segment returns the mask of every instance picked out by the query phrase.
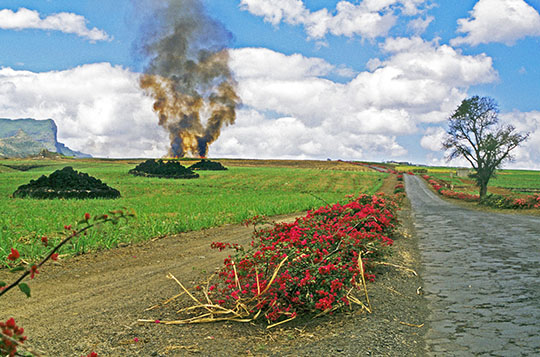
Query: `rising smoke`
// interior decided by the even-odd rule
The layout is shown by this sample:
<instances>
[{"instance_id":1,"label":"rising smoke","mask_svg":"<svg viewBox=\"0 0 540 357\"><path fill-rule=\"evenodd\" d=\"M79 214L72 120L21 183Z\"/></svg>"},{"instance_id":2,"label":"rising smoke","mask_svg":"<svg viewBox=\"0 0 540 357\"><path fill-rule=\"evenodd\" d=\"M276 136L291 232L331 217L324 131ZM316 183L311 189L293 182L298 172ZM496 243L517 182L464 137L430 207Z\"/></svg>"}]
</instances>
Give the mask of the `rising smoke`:
<instances>
[{"instance_id":1,"label":"rising smoke","mask_svg":"<svg viewBox=\"0 0 540 357\"><path fill-rule=\"evenodd\" d=\"M175 157L193 156L206 157L209 145L219 137L222 126L233 124L236 118L235 109L239 102L235 89L236 85L228 65L229 59L227 47L231 37L222 25L208 16L200 0L146 0L146 10L151 9L148 23L144 30L142 49L150 61L140 79L140 85L154 100L153 108L159 118L159 124L168 130L171 144L169 155Z\"/></svg>"}]
</instances>

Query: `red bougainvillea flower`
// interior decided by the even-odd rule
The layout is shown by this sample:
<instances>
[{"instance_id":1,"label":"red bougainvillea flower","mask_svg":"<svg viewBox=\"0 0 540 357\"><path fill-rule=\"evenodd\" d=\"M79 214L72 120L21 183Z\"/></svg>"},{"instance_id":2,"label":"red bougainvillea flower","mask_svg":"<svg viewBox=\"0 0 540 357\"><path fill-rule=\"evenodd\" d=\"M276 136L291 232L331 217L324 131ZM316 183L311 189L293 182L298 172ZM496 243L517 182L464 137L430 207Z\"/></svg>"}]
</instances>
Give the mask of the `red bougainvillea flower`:
<instances>
[{"instance_id":1,"label":"red bougainvillea flower","mask_svg":"<svg viewBox=\"0 0 540 357\"><path fill-rule=\"evenodd\" d=\"M20 256L20 255L17 249L11 248L11 252L8 256L7 259L13 261L17 260Z\"/></svg>"},{"instance_id":2,"label":"red bougainvillea flower","mask_svg":"<svg viewBox=\"0 0 540 357\"><path fill-rule=\"evenodd\" d=\"M83 356L80 357L98 357L98 354L95 352L91 352L86 356L83 355Z\"/></svg>"},{"instance_id":3,"label":"red bougainvillea flower","mask_svg":"<svg viewBox=\"0 0 540 357\"><path fill-rule=\"evenodd\" d=\"M42 244L46 247L48 244L48 238L46 236L42 236L41 239Z\"/></svg>"},{"instance_id":4,"label":"red bougainvillea flower","mask_svg":"<svg viewBox=\"0 0 540 357\"><path fill-rule=\"evenodd\" d=\"M55 261L57 261L59 255L58 253L54 253L51 255L51 259Z\"/></svg>"},{"instance_id":5,"label":"red bougainvillea flower","mask_svg":"<svg viewBox=\"0 0 540 357\"><path fill-rule=\"evenodd\" d=\"M280 319L289 319L303 312L327 311L349 305L348 294L355 289L360 289L361 271L358 264L361 260L365 279L370 281L374 279L374 275L370 273L371 263L379 259L388 253L393 241L390 237L395 230L397 203L379 196L361 195L347 203L328 205L309 212L306 216L298 218L295 222L276 224L272 227L262 228L254 232L251 247L225 259L224 266L218 273L218 282L208 287L208 294L213 296L220 305L235 305L238 300L249 301L258 301L253 310L265 311L264 315L268 321L276 321ZM232 243L213 242L212 247L218 249L233 247Z\"/></svg>"},{"instance_id":6,"label":"red bougainvillea flower","mask_svg":"<svg viewBox=\"0 0 540 357\"><path fill-rule=\"evenodd\" d=\"M70 225L66 225L65 224L64 229L69 230L71 230L72 226Z\"/></svg>"},{"instance_id":7,"label":"red bougainvillea flower","mask_svg":"<svg viewBox=\"0 0 540 357\"><path fill-rule=\"evenodd\" d=\"M32 280L35 276L35 275L39 273L39 271L37 269L37 265L32 265L32 266L30 270L30 277Z\"/></svg>"},{"instance_id":8,"label":"red bougainvillea flower","mask_svg":"<svg viewBox=\"0 0 540 357\"><path fill-rule=\"evenodd\" d=\"M87 222L89 220L91 216L90 215L89 213L85 213L84 216L84 218Z\"/></svg>"},{"instance_id":9,"label":"red bougainvillea flower","mask_svg":"<svg viewBox=\"0 0 540 357\"><path fill-rule=\"evenodd\" d=\"M3 356L15 356L17 352L18 345L24 343L28 337L24 336L23 337L24 329L17 326L15 321L12 317L5 322L0 322L0 331L4 334L0 336L0 354Z\"/></svg>"},{"instance_id":10,"label":"red bougainvillea flower","mask_svg":"<svg viewBox=\"0 0 540 357\"><path fill-rule=\"evenodd\" d=\"M11 318L6 321L6 325L8 328L12 328L16 327L16 324L14 318Z\"/></svg>"}]
</instances>

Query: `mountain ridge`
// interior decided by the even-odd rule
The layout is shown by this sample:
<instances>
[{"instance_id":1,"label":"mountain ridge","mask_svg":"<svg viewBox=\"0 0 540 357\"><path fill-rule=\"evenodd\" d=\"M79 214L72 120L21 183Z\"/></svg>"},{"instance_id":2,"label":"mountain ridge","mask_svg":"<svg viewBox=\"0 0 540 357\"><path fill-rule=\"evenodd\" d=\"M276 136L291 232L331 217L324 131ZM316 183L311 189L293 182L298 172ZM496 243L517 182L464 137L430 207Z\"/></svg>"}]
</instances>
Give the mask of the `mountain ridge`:
<instances>
[{"instance_id":1,"label":"mountain ridge","mask_svg":"<svg viewBox=\"0 0 540 357\"><path fill-rule=\"evenodd\" d=\"M70 149L62 143L58 142L57 137L57 133L58 129L53 119L49 119L39 120L31 118L14 119L0 118L0 157L25 157L39 154L43 149L63 155L81 158L87 158L92 156L90 155Z\"/></svg>"}]
</instances>

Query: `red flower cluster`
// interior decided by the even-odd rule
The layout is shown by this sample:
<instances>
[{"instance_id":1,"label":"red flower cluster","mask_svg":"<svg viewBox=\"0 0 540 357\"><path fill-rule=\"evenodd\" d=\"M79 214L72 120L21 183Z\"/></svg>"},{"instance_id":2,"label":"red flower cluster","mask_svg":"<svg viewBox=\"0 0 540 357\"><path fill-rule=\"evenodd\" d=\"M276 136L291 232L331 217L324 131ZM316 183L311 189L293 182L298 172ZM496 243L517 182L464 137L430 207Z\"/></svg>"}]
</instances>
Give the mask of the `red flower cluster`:
<instances>
[{"instance_id":1,"label":"red flower cluster","mask_svg":"<svg viewBox=\"0 0 540 357\"><path fill-rule=\"evenodd\" d=\"M540 194L529 195L518 198L507 197L507 196L491 194L486 197L482 200L481 204L492 207L496 208L509 209L525 209L540 208Z\"/></svg>"},{"instance_id":2,"label":"red flower cluster","mask_svg":"<svg viewBox=\"0 0 540 357\"><path fill-rule=\"evenodd\" d=\"M13 261L17 260L20 256L20 254L17 249L11 248L11 252L7 257L7 259Z\"/></svg>"},{"instance_id":3,"label":"red flower cluster","mask_svg":"<svg viewBox=\"0 0 540 357\"><path fill-rule=\"evenodd\" d=\"M213 242L212 242L210 246L213 249L217 249L220 251L229 248L235 249L237 251L243 250L243 248L241 245L234 243Z\"/></svg>"},{"instance_id":4,"label":"red flower cluster","mask_svg":"<svg viewBox=\"0 0 540 357\"><path fill-rule=\"evenodd\" d=\"M474 202L479 201L479 195L468 194L463 192L459 192L450 190L444 190L443 185L434 179L433 179L428 175L422 175L422 178L426 180L433 188L436 191L440 194L446 197L456 199L464 200L470 202Z\"/></svg>"},{"instance_id":5,"label":"red flower cluster","mask_svg":"<svg viewBox=\"0 0 540 357\"><path fill-rule=\"evenodd\" d=\"M22 335L25 333L23 328L17 326L15 321L12 317L5 322L0 322L0 328L2 332L2 335L0 339L0 355L14 357L17 351L17 346L25 342L27 337Z\"/></svg>"},{"instance_id":6,"label":"red flower cluster","mask_svg":"<svg viewBox=\"0 0 540 357\"><path fill-rule=\"evenodd\" d=\"M373 196L361 195L348 203L329 205L310 212L305 216L292 223L279 223L270 228L265 228L254 232L250 250L237 252L236 256L225 258L224 267L219 274L220 282L209 287L209 292L221 305L233 305L238 300L258 302L252 313L262 311L269 321L275 321L283 317L293 318L299 313L320 310L324 311L351 304L347 298L349 292L359 287L358 283L360 276L359 259L361 255L364 272L369 268L369 262L386 254L393 241L389 238L397 222L395 215L397 204L381 195ZM374 275L365 272L365 276L370 280L374 280ZM219 248L227 245L223 243L212 243Z\"/></svg>"},{"instance_id":7,"label":"red flower cluster","mask_svg":"<svg viewBox=\"0 0 540 357\"><path fill-rule=\"evenodd\" d=\"M534 195L530 195L520 198L514 200L512 209L513 208L525 209L530 208L540 208L540 194L536 194Z\"/></svg>"},{"instance_id":8,"label":"red flower cluster","mask_svg":"<svg viewBox=\"0 0 540 357\"><path fill-rule=\"evenodd\" d=\"M405 191L404 184L402 183L398 183L394 188L394 194L400 193L404 193Z\"/></svg>"},{"instance_id":9,"label":"red flower cluster","mask_svg":"<svg viewBox=\"0 0 540 357\"><path fill-rule=\"evenodd\" d=\"M468 194L463 192L459 192L447 190L440 190L439 193L444 196L447 197L451 198L458 199L470 202L474 202L479 201L479 195Z\"/></svg>"},{"instance_id":10,"label":"red flower cluster","mask_svg":"<svg viewBox=\"0 0 540 357\"><path fill-rule=\"evenodd\" d=\"M37 265L32 265L30 269L30 279L32 279L40 272L37 269Z\"/></svg>"},{"instance_id":11,"label":"red flower cluster","mask_svg":"<svg viewBox=\"0 0 540 357\"><path fill-rule=\"evenodd\" d=\"M91 352L86 356L80 356L83 357L98 357L98 354L95 352Z\"/></svg>"}]
</instances>

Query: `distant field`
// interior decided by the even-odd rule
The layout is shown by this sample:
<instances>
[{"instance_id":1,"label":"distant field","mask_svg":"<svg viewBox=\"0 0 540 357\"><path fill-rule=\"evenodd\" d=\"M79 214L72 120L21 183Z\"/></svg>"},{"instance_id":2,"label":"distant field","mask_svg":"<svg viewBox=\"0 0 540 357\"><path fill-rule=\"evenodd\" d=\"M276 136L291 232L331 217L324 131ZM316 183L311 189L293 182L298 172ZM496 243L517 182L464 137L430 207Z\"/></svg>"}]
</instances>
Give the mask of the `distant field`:
<instances>
[{"instance_id":1,"label":"distant field","mask_svg":"<svg viewBox=\"0 0 540 357\"><path fill-rule=\"evenodd\" d=\"M38 256L45 251L38 239L43 235L55 238L64 225L76 223L86 212L95 215L123 207L133 208L137 214L137 219L120 226L107 225L91 231L88 236L67 247L64 254L113 247L122 242L138 242L157 236L201 229L229 223L236 223L256 215L275 215L302 211L323 205L324 201L333 203L344 199L346 194L373 193L379 189L386 174L375 172L348 171L350 167L315 161L309 169L304 162L299 169L289 162L282 162L279 168L267 162L246 161L247 167L242 167L240 161L223 162L230 169L226 171L202 171L198 180L177 180L136 177L126 173L140 161L132 160L80 160L63 162L42 160L0 160L2 165L44 165L24 172L0 165L0 258L3 262L11 247L16 247L24 257ZM14 199L10 197L17 187L43 175L47 175L64 166L73 166L76 170L88 173L120 191L123 197L115 200L52 200Z\"/></svg>"},{"instance_id":2,"label":"distant field","mask_svg":"<svg viewBox=\"0 0 540 357\"><path fill-rule=\"evenodd\" d=\"M540 189L540 171L514 170L503 170L498 173L496 177L489 182L494 186L509 188Z\"/></svg>"},{"instance_id":3,"label":"distant field","mask_svg":"<svg viewBox=\"0 0 540 357\"><path fill-rule=\"evenodd\" d=\"M528 170L498 170L496 176L489 181L488 188L488 192L499 193L507 193L518 196L524 194L529 194L532 192L540 192L540 171ZM460 178L455 175L456 168L448 167L407 166L401 165L394 168L398 171L411 171L415 169L426 169L428 175L454 185L458 187L454 190L469 193L477 193L478 189L474 184L473 180L469 178Z\"/></svg>"}]
</instances>

